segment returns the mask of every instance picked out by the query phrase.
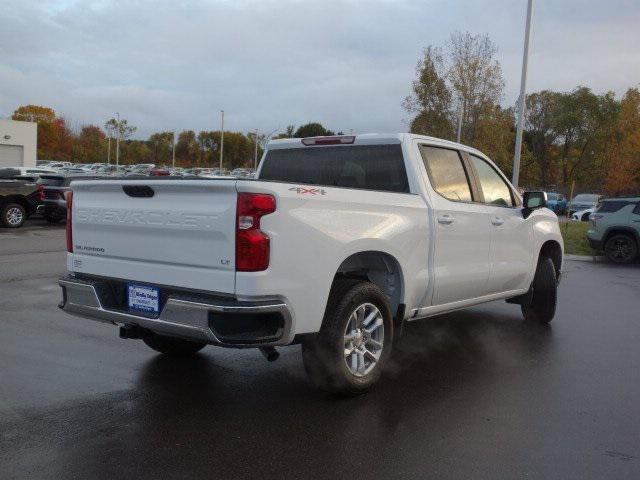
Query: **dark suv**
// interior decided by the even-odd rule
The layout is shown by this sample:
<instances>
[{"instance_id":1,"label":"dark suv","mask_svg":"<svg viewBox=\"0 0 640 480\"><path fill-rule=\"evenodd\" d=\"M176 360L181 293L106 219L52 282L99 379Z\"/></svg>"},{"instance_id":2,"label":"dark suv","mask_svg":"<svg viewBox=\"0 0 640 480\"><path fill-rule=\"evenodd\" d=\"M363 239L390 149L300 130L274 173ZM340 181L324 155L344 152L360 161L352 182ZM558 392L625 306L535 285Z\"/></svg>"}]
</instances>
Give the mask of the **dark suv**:
<instances>
[{"instance_id":1,"label":"dark suv","mask_svg":"<svg viewBox=\"0 0 640 480\"><path fill-rule=\"evenodd\" d=\"M66 194L70 189L70 185L73 180L90 180L103 178L100 176L79 174L81 175L60 175L52 174L50 175L42 175L38 181L38 190L41 204L37 210L49 223L58 223L66 218Z\"/></svg>"}]
</instances>

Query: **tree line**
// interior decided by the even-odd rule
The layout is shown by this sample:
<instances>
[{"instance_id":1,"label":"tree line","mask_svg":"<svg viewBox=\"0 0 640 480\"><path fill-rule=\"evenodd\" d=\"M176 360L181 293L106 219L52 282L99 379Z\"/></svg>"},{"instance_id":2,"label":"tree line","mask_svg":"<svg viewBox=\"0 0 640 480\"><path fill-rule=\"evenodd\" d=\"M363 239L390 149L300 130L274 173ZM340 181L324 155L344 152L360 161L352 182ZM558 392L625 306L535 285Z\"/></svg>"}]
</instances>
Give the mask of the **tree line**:
<instances>
[{"instance_id":1,"label":"tree line","mask_svg":"<svg viewBox=\"0 0 640 480\"><path fill-rule=\"evenodd\" d=\"M12 115L13 120L37 122L38 135L37 158L84 163L116 163L116 138L120 137L119 154L119 164L153 163L157 165L172 165L174 133L169 131L156 132L150 135L147 140L131 139L137 128L129 124L127 120L112 118L106 121L103 127L95 125L85 125L74 131L70 128L66 119L60 116L50 107L34 105L25 105L17 108ZM218 167L221 142L220 131L204 131L184 130L177 134L175 140L175 166L192 167ZM248 133L224 131L224 144L223 167L229 169L242 167L249 168L254 166L256 142L258 143L258 160L262 154L266 136L252 132ZM334 135L333 131L326 129L319 123L311 122L297 128L291 124L275 138L287 138L329 135Z\"/></svg>"},{"instance_id":2,"label":"tree line","mask_svg":"<svg viewBox=\"0 0 640 480\"><path fill-rule=\"evenodd\" d=\"M576 191L592 191L612 195L640 193L640 92L637 87L630 88L620 99L612 92L596 93L586 86L577 86L572 91L560 92L545 90L526 95L522 158L519 184L530 188L556 189L567 192L575 181ZM496 48L488 36L454 32L444 46L427 46L418 64L410 95L405 98L403 106L410 115L410 132L457 140L459 131L461 142L481 150L496 162L507 175L511 176L516 130L515 107L504 107L500 104L505 89L500 63L496 59Z\"/></svg>"}]
</instances>

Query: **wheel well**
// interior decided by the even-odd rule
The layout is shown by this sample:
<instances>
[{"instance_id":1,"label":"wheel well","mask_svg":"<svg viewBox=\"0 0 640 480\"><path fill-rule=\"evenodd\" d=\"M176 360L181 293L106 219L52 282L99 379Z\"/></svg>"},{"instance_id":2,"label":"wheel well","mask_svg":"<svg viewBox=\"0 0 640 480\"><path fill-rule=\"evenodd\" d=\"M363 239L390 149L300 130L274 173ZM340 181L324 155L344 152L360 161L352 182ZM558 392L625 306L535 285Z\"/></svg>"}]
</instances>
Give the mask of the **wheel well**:
<instances>
[{"instance_id":1,"label":"wheel well","mask_svg":"<svg viewBox=\"0 0 640 480\"><path fill-rule=\"evenodd\" d=\"M610 238L614 235L619 234L623 234L631 237L636 243L636 244L640 246L637 235L634 231L622 228L614 228L607 232L603 240L603 247Z\"/></svg>"},{"instance_id":2,"label":"wheel well","mask_svg":"<svg viewBox=\"0 0 640 480\"><path fill-rule=\"evenodd\" d=\"M557 241L553 240L547 240L542 246L540 252L539 258L546 257L550 258L553 261L556 273L559 277L561 271L562 261L562 250L560 245Z\"/></svg>"},{"instance_id":3,"label":"wheel well","mask_svg":"<svg viewBox=\"0 0 640 480\"><path fill-rule=\"evenodd\" d=\"M389 300L392 314L395 316L402 301L404 288L402 272L398 261L392 256L386 253L377 251L366 251L354 254L350 256L341 263L335 275L334 280L339 277L356 278L361 278L371 282L378 286L385 294Z\"/></svg>"},{"instance_id":4,"label":"wheel well","mask_svg":"<svg viewBox=\"0 0 640 480\"><path fill-rule=\"evenodd\" d=\"M0 198L0 208L4 207L7 204L11 203L15 203L20 205L25 208L27 215L29 215L33 212L33 208L29 202L25 198L21 196L10 195L6 196Z\"/></svg>"}]
</instances>

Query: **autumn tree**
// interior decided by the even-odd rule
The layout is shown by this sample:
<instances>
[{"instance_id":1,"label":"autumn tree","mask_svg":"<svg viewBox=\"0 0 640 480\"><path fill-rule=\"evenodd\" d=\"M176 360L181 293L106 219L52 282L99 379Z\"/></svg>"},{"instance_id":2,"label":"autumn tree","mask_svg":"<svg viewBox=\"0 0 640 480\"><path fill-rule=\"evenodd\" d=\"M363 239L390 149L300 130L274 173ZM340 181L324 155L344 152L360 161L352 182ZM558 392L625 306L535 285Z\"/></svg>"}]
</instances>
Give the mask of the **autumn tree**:
<instances>
[{"instance_id":1,"label":"autumn tree","mask_svg":"<svg viewBox=\"0 0 640 480\"><path fill-rule=\"evenodd\" d=\"M12 119L18 121L39 122L52 123L56 117L54 109L47 107L29 104L31 105L21 106L16 109L12 115Z\"/></svg>"},{"instance_id":2,"label":"autumn tree","mask_svg":"<svg viewBox=\"0 0 640 480\"><path fill-rule=\"evenodd\" d=\"M174 133L169 131L155 133L150 136L147 142L147 145L152 153L153 157L152 163L159 165L163 164L168 166L172 161L172 151L173 147Z\"/></svg>"},{"instance_id":3,"label":"autumn tree","mask_svg":"<svg viewBox=\"0 0 640 480\"><path fill-rule=\"evenodd\" d=\"M620 111L615 123L613 131L604 153L604 158L607 166L604 187L604 192L610 195L640 194L640 91L636 88L632 88L627 91L620 104Z\"/></svg>"},{"instance_id":4,"label":"autumn tree","mask_svg":"<svg viewBox=\"0 0 640 480\"><path fill-rule=\"evenodd\" d=\"M332 131L327 129L321 124L317 122L312 122L301 126L297 129L293 135L294 138L302 138L320 136L334 135L335 133Z\"/></svg>"},{"instance_id":5,"label":"autumn tree","mask_svg":"<svg viewBox=\"0 0 640 480\"><path fill-rule=\"evenodd\" d=\"M100 127L93 125L82 126L80 133L75 141L74 156L74 161L85 163L95 163L104 162L107 152L107 139L105 134Z\"/></svg>"},{"instance_id":6,"label":"autumn tree","mask_svg":"<svg viewBox=\"0 0 640 480\"><path fill-rule=\"evenodd\" d=\"M495 58L496 48L487 36L464 33L454 33L443 49L433 46L426 47L416 69L416 78L412 84L412 93L403 101L403 108L412 115L410 132L455 140L458 120L461 120L461 141L471 146L481 149L505 168L509 163L509 152L513 144L513 115L511 109L503 109L500 105L504 84L499 63Z\"/></svg>"},{"instance_id":7,"label":"autumn tree","mask_svg":"<svg viewBox=\"0 0 640 480\"><path fill-rule=\"evenodd\" d=\"M423 58L420 59L416 68L416 79L412 83L412 94L405 98L403 106L407 111L415 116L411 122L410 130L414 133L418 133L443 138L452 138L454 129L452 122L452 94L446 82L446 73L441 50L433 46L429 46L423 50Z\"/></svg>"}]
</instances>

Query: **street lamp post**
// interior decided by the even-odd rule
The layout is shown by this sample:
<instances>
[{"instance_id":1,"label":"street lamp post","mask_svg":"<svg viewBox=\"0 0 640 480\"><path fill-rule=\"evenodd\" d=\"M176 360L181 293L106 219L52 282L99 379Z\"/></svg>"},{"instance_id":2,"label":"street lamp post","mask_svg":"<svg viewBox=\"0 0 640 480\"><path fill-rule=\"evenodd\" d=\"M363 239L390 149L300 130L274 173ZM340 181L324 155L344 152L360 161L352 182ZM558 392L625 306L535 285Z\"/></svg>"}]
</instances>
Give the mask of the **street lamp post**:
<instances>
[{"instance_id":1,"label":"street lamp post","mask_svg":"<svg viewBox=\"0 0 640 480\"><path fill-rule=\"evenodd\" d=\"M220 171L222 171L223 165L223 159L224 139L224 110L221 110L221 139L220 144L221 142L220 149Z\"/></svg>"},{"instance_id":2,"label":"street lamp post","mask_svg":"<svg viewBox=\"0 0 640 480\"><path fill-rule=\"evenodd\" d=\"M119 153L120 133L120 117L119 112L116 112L117 122L117 126L116 135L117 133L116 140L116 166L119 166Z\"/></svg>"},{"instance_id":3,"label":"street lamp post","mask_svg":"<svg viewBox=\"0 0 640 480\"><path fill-rule=\"evenodd\" d=\"M531 23L533 4L533 0L528 0L527 7L527 13L525 33L520 90L518 104L518 114L517 127L513 165L512 183L516 188L518 185L521 153L522 147L523 128L525 107L525 100L527 73Z\"/></svg>"}]
</instances>

